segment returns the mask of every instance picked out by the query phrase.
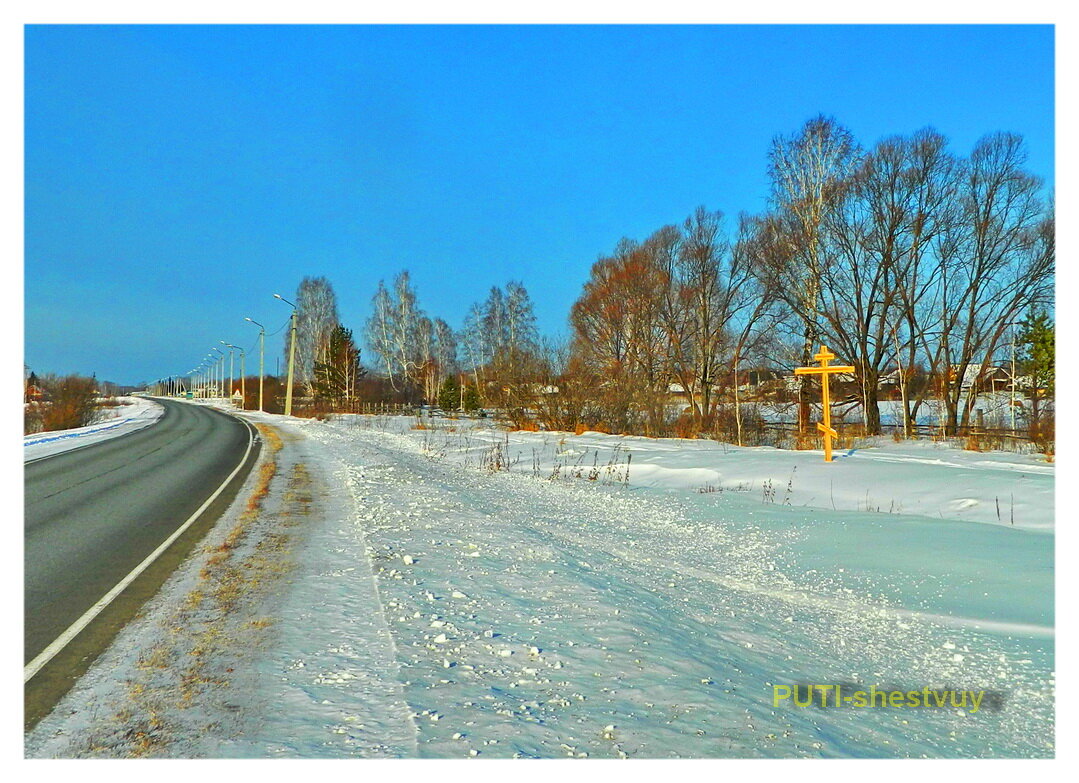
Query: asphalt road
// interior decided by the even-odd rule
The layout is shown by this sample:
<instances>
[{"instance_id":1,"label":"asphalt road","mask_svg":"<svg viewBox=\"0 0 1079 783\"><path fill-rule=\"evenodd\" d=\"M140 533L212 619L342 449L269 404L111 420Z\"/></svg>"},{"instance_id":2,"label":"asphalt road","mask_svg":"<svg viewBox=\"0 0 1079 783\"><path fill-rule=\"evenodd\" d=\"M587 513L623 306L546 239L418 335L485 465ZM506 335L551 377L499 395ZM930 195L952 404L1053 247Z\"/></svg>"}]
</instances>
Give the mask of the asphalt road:
<instances>
[{"instance_id":1,"label":"asphalt road","mask_svg":"<svg viewBox=\"0 0 1079 783\"><path fill-rule=\"evenodd\" d=\"M27 463L24 470L25 501L25 600L24 661L31 662L166 540L215 492L243 459L251 439L249 426L238 419L198 405L158 399L166 413L151 427L94 445ZM168 575L150 567L145 579L136 580L115 603L126 607L122 617L115 610L105 614L107 628L88 626L79 636L95 637L91 644L80 638L75 657L57 655L61 672L44 670L33 679L63 681L65 692L79 670L83 670ZM178 562L174 547L186 553L231 500L253 462L258 449L253 447L245 465L226 490L202 515L192 531L169 548L170 557L161 558L169 572Z\"/></svg>"}]
</instances>

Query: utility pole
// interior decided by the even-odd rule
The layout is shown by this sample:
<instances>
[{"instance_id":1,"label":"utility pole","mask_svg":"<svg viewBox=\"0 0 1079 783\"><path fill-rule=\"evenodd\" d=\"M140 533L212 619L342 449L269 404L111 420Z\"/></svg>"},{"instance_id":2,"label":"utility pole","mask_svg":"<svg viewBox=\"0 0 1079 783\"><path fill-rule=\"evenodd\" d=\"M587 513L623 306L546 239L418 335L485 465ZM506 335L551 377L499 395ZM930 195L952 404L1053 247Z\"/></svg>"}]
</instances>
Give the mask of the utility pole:
<instances>
[{"instance_id":1,"label":"utility pole","mask_svg":"<svg viewBox=\"0 0 1079 783\"><path fill-rule=\"evenodd\" d=\"M278 294L274 294L275 298L279 299L292 307L292 313L290 318L291 332L287 379L286 400L284 412L286 416L291 416L293 393L294 365L296 342L296 322L297 306L284 298Z\"/></svg>"},{"instance_id":2,"label":"utility pole","mask_svg":"<svg viewBox=\"0 0 1079 783\"><path fill-rule=\"evenodd\" d=\"M260 328L259 341L259 411L264 412L263 394L264 388L264 345L265 329L263 325L246 316L245 320L252 323Z\"/></svg>"},{"instance_id":3,"label":"utility pole","mask_svg":"<svg viewBox=\"0 0 1079 783\"><path fill-rule=\"evenodd\" d=\"M1010 413L1012 436L1016 435L1016 363L1015 350L1016 346L1015 335L1015 323L1011 323L1011 374Z\"/></svg>"}]
</instances>

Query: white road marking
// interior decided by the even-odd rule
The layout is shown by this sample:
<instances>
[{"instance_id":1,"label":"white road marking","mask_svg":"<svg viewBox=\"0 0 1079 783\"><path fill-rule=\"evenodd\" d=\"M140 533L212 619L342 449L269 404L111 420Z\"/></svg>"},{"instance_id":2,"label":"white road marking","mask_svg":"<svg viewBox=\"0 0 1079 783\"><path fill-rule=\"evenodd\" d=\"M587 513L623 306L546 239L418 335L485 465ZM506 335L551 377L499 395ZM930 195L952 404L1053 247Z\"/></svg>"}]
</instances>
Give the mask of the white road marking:
<instances>
[{"instance_id":1,"label":"white road marking","mask_svg":"<svg viewBox=\"0 0 1079 783\"><path fill-rule=\"evenodd\" d=\"M254 443L254 427L244 419L239 419L249 428L249 441L244 456L236 467L225 480L203 504L176 530L137 566L29 663L24 668L24 684L29 680L67 645L99 614L188 529L225 489L246 463Z\"/></svg>"}]
</instances>

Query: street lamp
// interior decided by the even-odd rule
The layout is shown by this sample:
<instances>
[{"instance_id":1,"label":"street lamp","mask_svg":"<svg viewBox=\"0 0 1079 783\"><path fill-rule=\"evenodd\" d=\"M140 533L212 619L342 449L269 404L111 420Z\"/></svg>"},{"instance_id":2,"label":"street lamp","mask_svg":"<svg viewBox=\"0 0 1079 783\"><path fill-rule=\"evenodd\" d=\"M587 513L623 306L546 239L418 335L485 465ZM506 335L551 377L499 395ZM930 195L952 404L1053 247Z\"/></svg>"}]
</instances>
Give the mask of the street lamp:
<instances>
[{"instance_id":1,"label":"street lamp","mask_svg":"<svg viewBox=\"0 0 1079 783\"><path fill-rule=\"evenodd\" d=\"M297 306L279 294L275 293L274 297L284 302L292 307L292 313L290 317L291 329L291 333L287 379L285 415L290 417L292 408L294 368L294 361L296 342L296 326Z\"/></svg>"},{"instance_id":2,"label":"street lamp","mask_svg":"<svg viewBox=\"0 0 1079 783\"><path fill-rule=\"evenodd\" d=\"M216 390L223 395L224 379L224 362L225 356L224 352L214 346L212 350L217 352L221 358L217 360L220 364L220 368L218 372L218 380L216 384Z\"/></svg>"},{"instance_id":3,"label":"street lamp","mask_svg":"<svg viewBox=\"0 0 1079 783\"><path fill-rule=\"evenodd\" d=\"M264 375L264 347L265 329L262 324L246 316L244 320L252 323L260 328L259 341L259 411L264 412L263 401Z\"/></svg>"},{"instance_id":4,"label":"street lamp","mask_svg":"<svg viewBox=\"0 0 1079 783\"><path fill-rule=\"evenodd\" d=\"M229 365L230 377L228 391L228 397L231 402L234 384L234 352L235 346L234 346L222 340L218 341L229 348Z\"/></svg>"},{"instance_id":5,"label":"street lamp","mask_svg":"<svg viewBox=\"0 0 1079 783\"><path fill-rule=\"evenodd\" d=\"M212 389L215 382L215 363L216 357L211 353L204 357L205 370L204 373L204 399L212 399Z\"/></svg>"},{"instance_id":6,"label":"street lamp","mask_svg":"<svg viewBox=\"0 0 1079 783\"><path fill-rule=\"evenodd\" d=\"M230 349L238 350L241 355L241 395L242 401L241 408L246 410L245 359L245 351L240 347L225 343Z\"/></svg>"}]
</instances>

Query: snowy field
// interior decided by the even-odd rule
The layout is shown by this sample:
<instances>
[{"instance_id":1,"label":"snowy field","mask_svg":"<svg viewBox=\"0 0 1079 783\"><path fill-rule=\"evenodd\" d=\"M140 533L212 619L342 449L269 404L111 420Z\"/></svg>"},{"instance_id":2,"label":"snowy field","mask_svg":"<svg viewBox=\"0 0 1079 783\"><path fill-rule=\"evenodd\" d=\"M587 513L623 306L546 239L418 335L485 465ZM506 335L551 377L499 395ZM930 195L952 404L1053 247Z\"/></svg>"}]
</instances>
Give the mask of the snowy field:
<instances>
[{"instance_id":1,"label":"snowy field","mask_svg":"<svg viewBox=\"0 0 1079 783\"><path fill-rule=\"evenodd\" d=\"M313 476L311 523L293 554L298 565L286 592L256 611L275 616L271 642L249 650L243 687L208 695L206 724L232 728L195 732L174 747L177 755L254 757L1029 757L1054 755L1053 467L1028 456L967 453L923 443L861 450L825 466L819 453L733 448L709 442L502 432L472 422L437 421L438 429L413 429L416 418L345 417L329 422L256 415L298 438L281 453ZM895 688L951 687L999 692L1003 709L828 709L773 706L773 685L848 683ZM105 658L30 739L30 755L64 755L78 724L126 674L123 654ZM131 647L152 630L149 618L117 642Z\"/></svg>"},{"instance_id":2,"label":"snowy field","mask_svg":"<svg viewBox=\"0 0 1079 783\"><path fill-rule=\"evenodd\" d=\"M36 433L24 436L24 462L27 462L93 444L150 426L160 418L164 411L163 407L149 399L137 396L116 398L122 403L117 407L103 408L99 411L99 421L82 428Z\"/></svg>"},{"instance_id":3,"label":"snowy field","mask_svg":"<svg viewBox=\"0 0 1079 783\"><path fill-rule=\"evenodd\" d=\"M860 511L972 521L1051 531L1054 524L1053 494L1055 467L1038 454L966 451L927 440L898 442L886 437L874 439L870 447L836 451L833 464L823 463L823 452L783 450L770 447L739 447L708 440L659 439L591 434L502 432L483 422L423 419L424 430L410 430L419 420L402 418L375 424L361 417L343 417L334 427L371 427L410 435L429 454L466 466L489 466L496 458L506 470L539 478L579 477L602 484L666 490L676 493L740 492L763 503L841 511Z\"/></svg>"}]
</instances>

